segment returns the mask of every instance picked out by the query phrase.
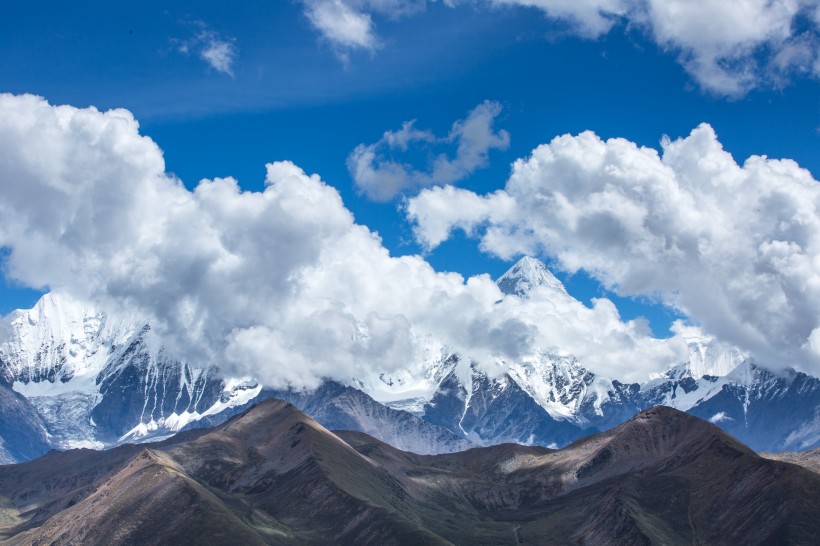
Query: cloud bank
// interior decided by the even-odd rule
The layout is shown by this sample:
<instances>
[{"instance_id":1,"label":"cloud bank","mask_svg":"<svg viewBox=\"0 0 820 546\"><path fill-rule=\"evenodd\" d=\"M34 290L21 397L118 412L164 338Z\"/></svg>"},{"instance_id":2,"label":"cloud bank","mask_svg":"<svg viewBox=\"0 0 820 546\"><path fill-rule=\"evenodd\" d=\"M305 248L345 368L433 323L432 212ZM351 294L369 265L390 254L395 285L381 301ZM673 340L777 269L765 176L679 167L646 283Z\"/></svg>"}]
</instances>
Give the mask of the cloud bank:
<instances>
[{"instance_id":1,"label":"cloud bank","mask_svg":"<svg viewBox=\"0 0 820 546\"><path fill-rule=\"evenodd\" d=\"M470 112L465 119L454 123L448 137L438 138L431 131L420 130L415 127L415 120L404 123L399 131L387 131L379 141L371 145L359 144L350 155L347 161L350 173L359 190L370 198L377 201L387 201L404 191L435 185L451 184L463 180L477 169L487 165L489 151L493 149L506 149L509 145L509 135L505 130L493 130L493 123L501 111L501 105L491 101L485 101ZM419 171L406 164L385 157L384 152L407 152L409 147L422 148L443 144L457 147L453 159L441 153L432 160L429 171Z\"/></svg>"},{"instance_id":2,"label":"cloud bank","mask_svg":"<svg viewBox=\"0 0 820 546\"><path fill-rule=\"evenodd\" d=\"M269 164L263 192L243 191L234 178L203 180L191 191L166 172L161 150L150 138L140 135L138 123L127 110L102 111L52 105L37 96L0 95L0 245L7 251L5 275L28 286L54 289L112 310L123 310L147 317L176 354L198 364L217 364L230 374L254 376L271 386L314 386L324 377L341 378L402 369L411 373L421 365L420 346L432 339L489 365L498 359L515 359L536 350L573 353L594 371L637 380L687 356L681 339L655 340L641 321L623 322L612 302L601 298L590 309L565 294L535 293L530 301L503 296L487 275L464 279L459 274L437 272L420 256L391 257L376 234L356 223L335 189L286 160Z\"/></svg>"},{"instance_id":3,"label":"cloud bank","mask_svg":"<svg viewBox=\"0 0 820 546\"><path fill-rule=\"evenodd\" d=\"M814 0L745 0L741 2L724 2L705 0L464 0L444 2L448 6L468 4L488 9L505 7L538 9L548 19L566 23L571 32L583 38L594 39L609 33L615 27L641 32L664 50L676 56L679 63L704 90L720 95L738 97L761 85L780 87L794 77L820 77L820 8ZM346 50L363 49L373 51L380 42L372 16L398 18L425 10L427 0L305 0L305 12L314 27L331 43Z\"/></svg>"},{"instance_id":4,"label":"cloud bank","mask_svg":"<svg viewBox=\"0 0 820 546\"><path fill-rule=\"evenodd\" d=\"M683 139L662 141L662 154L623 139L602 140L592 132L560 136L534 150L529 158L517 160L505 188L485 195L451 187L427 189L408 202L407 210L419 241L431 249L449 237L453 229L461 229L479 238L482 250L506 259L520 253L548 254L568 273L583 269L620 295L651 297L677 309L723 340L735 345L771 366L797 366L817 374L820 364L820 184L795 162L752 155L741 166L723 149L712 128L704 123Z\"/></svg>"}]
</instances>

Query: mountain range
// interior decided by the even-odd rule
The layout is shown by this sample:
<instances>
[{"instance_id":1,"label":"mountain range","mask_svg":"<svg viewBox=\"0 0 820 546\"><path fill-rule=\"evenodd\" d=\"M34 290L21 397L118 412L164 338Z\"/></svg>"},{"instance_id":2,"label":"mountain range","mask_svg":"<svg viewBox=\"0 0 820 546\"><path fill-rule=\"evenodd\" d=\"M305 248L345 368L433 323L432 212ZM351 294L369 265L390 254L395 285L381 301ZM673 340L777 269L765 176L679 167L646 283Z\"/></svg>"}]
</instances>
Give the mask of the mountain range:
<instances>
[{"instance_id":1,"label":"mountain range","mask_svg":"<svg viewBox=\"0 0 820 546\"><path fill-rule=\"evenodd\" d=\"M667 372L639 385L596 375L571 354L535 349L518 361L504 363L504 373L489 374L483 366L426 338L420 374L384 373L327 382L312 391L271 389L252 378L226 378L218 368L180 361L170 354L149 323L137 317L109 315L58 293L45 294L31 310L19 310L1 320L0 330L0 462L18 462L38 457L52 448L107 448L129 442L144 442L166 438L184 430L216 425L266 398L284 399L305 411L329 428L362 431L400 449L421 454L435 454L509 442L557 448L620 424L642 410L659 405L673 407L710 421L757 451L802 451L820 446L820 380L795 370L773 371L755 363L736 348L705 337L689 339L689 360L671 363ZM558 279L538 260L524 257L496 282L506 297L536 298L548 305L550 298L572 298Z\"/></svg>"},{"instance_id":2,"label":"mountain range","mask_svg":"<svg viewBox=\"0 0 820 546\"><path fill-rule=\"evenodd\" d=\"M672 408L658 407L645 410L616 428L573 443L562 449L505 444L440 455L420 455L402 451L361 432L341 431L334 434L290 404L270 399L213 428L184 432L162 442L124 445L105 451L81 449L50 453L32 462L0 467L0 541L10 544L596 544L815 544L820 518L820 475L796 465L765 459L712 424Z\"/></svg>"}]
</instances>

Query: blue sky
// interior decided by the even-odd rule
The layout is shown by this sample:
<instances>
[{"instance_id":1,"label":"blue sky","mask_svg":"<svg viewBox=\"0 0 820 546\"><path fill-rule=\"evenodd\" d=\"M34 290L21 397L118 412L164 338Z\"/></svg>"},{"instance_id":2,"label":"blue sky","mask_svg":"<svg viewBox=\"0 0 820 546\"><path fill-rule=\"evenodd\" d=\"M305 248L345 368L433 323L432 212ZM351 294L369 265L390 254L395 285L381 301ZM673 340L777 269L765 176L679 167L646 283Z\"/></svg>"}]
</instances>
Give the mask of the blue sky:
<instances>
[{"instance_id":1,"label":"blue sky","mask_svg":"<svg viewBox=\"0 0 820 546\"><path fill-rule=\"evenodd\" d=\"M502 105L493 127L510 133L509 147L489 151L487 164L475 170L457 185L481 194L504 187L512 162L558 135L591 130L603 138L619 137L658 149L661 136L684 137L702 121L711 124L724 148L740 163L753 153L794 160L817 178L820 171L820 85L809 64L785 70L775 78L763 69L742 92L725 93L681 64L688 42L663 43L632 16L612 17L614 28L593 38L579 21L534 8L463 2L453 7L437 2L385 2L381 10L366 2L349 3L373 25L376 46L336 41L310 18L312 2L258 2L191 2L131 4L88 2L8 5L0 24L0 92L38 94L53 104L129 109L140 122L141 133L152 138L164 152L166 167L192 189L201 178L234 176L245 190L262 189L266 162L288 159L336 188L358 222L379 233L394 256L422 252L403 211L404 197L376 203L357 191L346 161L356 145L376 143L385 131L399 129L404 121L416 119L416 126L441 136L485 99ZM572 294L585 302L602 294L614 300L624 319L646 316L656 336L666 337L672 320L682 315L644 297L617 297L583 270L571 276L557 270ZM425 256L435 268L470 275L485 272L497 278L512 262L480 251L476 239L459 232ZM0 290L0 312L32 305L39 293L6 281ZM817 31L808 5L793 24L806 26L805 40L817 50ZM418 169L426 169L428 150L401 156ZM763 65L777 44L764 43L750 55ZM212 45L227 47L222 65L203 56ZM452 152L444 143L439 151Z\"/></svg>"}]
</instances>

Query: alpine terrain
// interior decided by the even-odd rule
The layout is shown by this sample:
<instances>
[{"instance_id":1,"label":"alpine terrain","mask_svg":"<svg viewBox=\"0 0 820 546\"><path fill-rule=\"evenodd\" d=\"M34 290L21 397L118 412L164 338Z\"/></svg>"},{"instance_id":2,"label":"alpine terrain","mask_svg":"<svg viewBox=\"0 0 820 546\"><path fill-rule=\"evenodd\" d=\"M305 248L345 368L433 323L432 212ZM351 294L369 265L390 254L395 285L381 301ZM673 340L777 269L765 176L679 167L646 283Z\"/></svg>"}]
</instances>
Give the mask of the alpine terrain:
<instances>
[{"instance_id":1,"label":"alpine terrain","mask_svg":"<svg viewBox=\"0 0 820 546\"><path fill-rule=\"evenodd\" d=\"M707 338L691 338L687 362L671 362L667 372L641 384L595 375L571 354L535 348L517 362L501 362L503 373L488 374L483 367L428 337L418 339L426 356L417 373L402 372L350 378L343 382L328 381L314 391L271 390L252 378L227 378L217 368L180 361L170 354L148 323L136 316L114 317L55 293L45 294L33 309L17 311L2 319L0 353L0 462L28 461L53 448L102 447L165 438L182 430L216 425L263 399L275 397L293 403L329 428L362 431L398 448L422 454L446 453L481 446L511 442L556 448L624 422L638 412L657 405L673 407L712 422L757 451L802 451L820 446L820 379L795 371L775 372L759 365L735 348ZM571 297L558 279L539 261L525 256L496 282L505 297L530 299L538 304Z\"/></svg>"}]
</instances>

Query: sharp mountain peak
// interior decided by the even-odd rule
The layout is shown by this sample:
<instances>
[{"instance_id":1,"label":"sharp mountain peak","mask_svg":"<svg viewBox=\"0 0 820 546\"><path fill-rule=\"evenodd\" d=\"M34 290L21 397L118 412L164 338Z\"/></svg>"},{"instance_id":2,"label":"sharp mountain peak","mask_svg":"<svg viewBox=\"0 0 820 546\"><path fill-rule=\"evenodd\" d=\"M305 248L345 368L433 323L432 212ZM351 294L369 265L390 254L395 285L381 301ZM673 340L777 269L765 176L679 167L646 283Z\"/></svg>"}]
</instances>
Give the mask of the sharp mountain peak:
<instances>
[{"instance_id":1,"label":"sharp mountain peak","mask_svg":"<svg viewBox=\"0 0 820 546\"><path fill-rule=\"evenodd\" d=\"M509 295L516 295L520 297L528 297L533 288L544 286L567 295L566 288L540 260L525 255L496 281L502 292Z\"/></svg>"}]
</instances>

